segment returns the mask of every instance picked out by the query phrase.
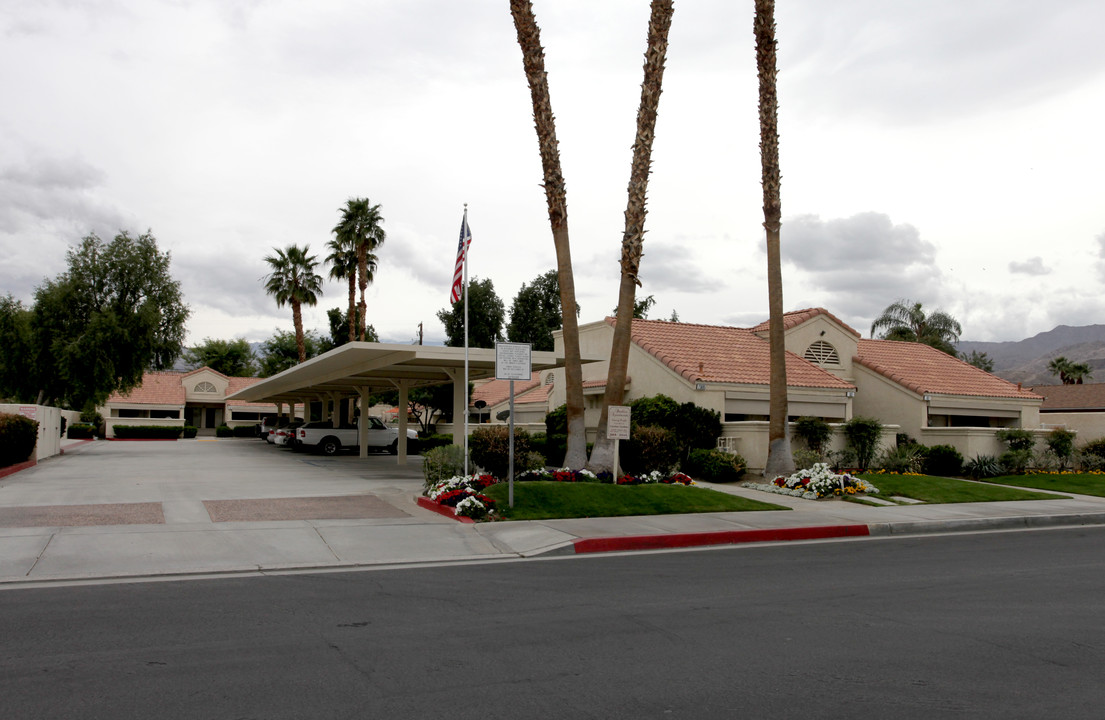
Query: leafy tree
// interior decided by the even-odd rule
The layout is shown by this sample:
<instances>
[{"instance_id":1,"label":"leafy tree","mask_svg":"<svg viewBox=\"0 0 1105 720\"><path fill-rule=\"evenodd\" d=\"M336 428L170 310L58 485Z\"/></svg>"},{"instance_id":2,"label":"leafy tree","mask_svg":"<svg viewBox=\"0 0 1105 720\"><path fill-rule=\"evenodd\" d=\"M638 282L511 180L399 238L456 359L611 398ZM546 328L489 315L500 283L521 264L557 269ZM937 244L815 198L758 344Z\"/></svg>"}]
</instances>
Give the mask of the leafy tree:
<instances>
[{"instance_id":1,"label":"leafy tree","mask_svg":"<svg viewBox=\"0 0 1105 720\"><path fill-rule=\"evenodd\" d=\"M978 368L986 372L993 372L994 362L992 358L985 352L980 352L973 350L968 354L959 354L960 358L969 364Z\"/></svg>"},{"instance_id":2,"label":"leafy tree","mask_svg":"<svg viewBox=\"0 0 1105 720\"><path fill-rule=\"evenodd\" d=\"M32 332L32 324L33 312L10 294L0 298L0 399L9 399L18 402L29 402L34 400L38 389L34 380L36 364L34 360L34 342Z\"/></svg>"},{"instance_id":3,"label":"leafy tree","mask_svg":"<svg viewBox=\"0 0 1105 720\"><path fill-rule=\"evenodd\" d=\"M469 282L468 293L468 333L469 347L493 348L496 341L501 341L505 314L504 304L496 294L491 280L474 278ZM464 347L464 298L452 304L451 308L438 311L437 316L444 326L446 334L445 346L456 347Z\"/></svg>"},{"instance_id":4,"label":"leafy tree","mask_svg":"<svg viewBox=\"0 0 1105 720\"><path fill-rule=\"evenodd\" d=\"M653 295L648 296L634 301L632 319L647 319L648 313L655 304L655 300ZM673 310L673 321L678 321L678 317ZM616 316L617 312L616 307L611 313Z\"/></svg>"},{"instance_id":5,"label":"leafy tree","mask_svg":"<svg viewBox=\"0 0 1105 720\"><path fill-rule=\"evenodd\" d=\"M260 367L258 377L269 377L295 366L300 361L300 341L306 359L318 355L321 350L321 340L314 331L305 331L300 340L294 332L276 330L273 336L261 344L259 361Z\"/></svg>"},{"instance_id":6,"label":"leafy tree","mask_svg":"<svg viewBox=\"0 0 1105 720\"><path fill-rule=\"evenodd\" d=\"M410 414L418 419L422 434L428 434L440 415L446 422L452 420L453 410L453 383L411 388L408 394L408 409ZM474 385L469 382L466 406L470 400Z\"/></svg>"},{"instance_id":7,"label":"leafy tree","mask_svg":"<svg viewBox=\"0 0 1105 720\"><path fill-rule=\"evenodd\" d=\"M299 363L307 359L302 321L301 308L303 304L313 306L317 304L318 295L322 293L322 278L315 272L318 262L316 256L308 254L309 246L305 245L301 248L293 243L284 250L274 248L276 254L264 258L273 271L265 278L265 291L276 299L278 308L290 303L292 310Z\"/></svg>"},{"instance_id":8,"label":"leafy tree","mask_svg":"<svg viewBox=\"0 0 1105 720\"><path fill-rule=\"evenodd\" d=\"M146 369L160 370L170 368L181 353L189 309L183 302L179 283L169 274L170 255L159 251L154 237L149 231L135 238L123 231L108 243L92 233L67 252L67 271L36 289L32 323L39 385L38 402L55 402L80 410L101 405L113 391L127 391L139 384Z\"/></svg>"},{"instance_id":9,"label":"leafy tree","mask_svg":"<svg viewBox=\"0 0 1105 720\"><path fill-rule=\"evenodd\" d=\"M346 314L342 312L340 308L332 308L327 311L329 330L329 337L322 340L321 352L325 352L350 342L352 338L346 333L346 329L351 326ZM379 342L378 335L373 325L369 324L366 328L366 333L365 337L367 342Z\"/></svg>"},{"instance_id":10,"label":"leafy tree","mask_svg":"<svg viewBox=\"0 0 1105 720\"><path fill-rule=\"evenodd\" d=\"M208 367L227 376L246 377L254 376L257 372L256 358L249 343L243 338L228 341L219 339L205 338L202 343L184 350L183 358L190 368Z\"/></svg>"},{"instance_id":11,"label":"leafy tree","mask_svg":"<svg viewBox=\"0 0 1105 720\"><path fill-rule=\"evenodd\" d=\"M341 212L341 219L332 231L336 236L341 247L354 249L356 254L358 283L360 294L360 298L357 308L358 332L357 336L361 342L366 340L365 320L367 307L365 297L366 289L372 278L369 268L375 271L375 258L374 251L384 243L386 234L382 227L383 218L380 212L380 204L372 205L368 198L350 198Z\"/></svg>"},{"instance_id":12,"label":"leafy tree","mask_svg":"<svg viewBox=\"0 0 1105 720\"><path fill-rule=\"evenodd\" d=\"M955 357L959 356L953 345L958 342L962 329L958 321L948 314L939 310L929 313L925 312L921 303L904 300L900 300L888 306L872 324L871 333L874 338L876 331L882 331L881 339L923 343Z\"/></svg>"},{"instance_id":13,"label":"leafy tree","mask_svg":"<svg viewBox=\"0 0 1105 720\"><path fill-rule=\"evenodd\" d=\"M532 344L532 349L539 351L552 351L554 347L553 332L562 328L560 290L556 271L549 271L537 277L529 285L523 284L513 301L510 311L510 322L507 328L507 338L513 342L527 342Z\"/></svg>"}]
</instances>

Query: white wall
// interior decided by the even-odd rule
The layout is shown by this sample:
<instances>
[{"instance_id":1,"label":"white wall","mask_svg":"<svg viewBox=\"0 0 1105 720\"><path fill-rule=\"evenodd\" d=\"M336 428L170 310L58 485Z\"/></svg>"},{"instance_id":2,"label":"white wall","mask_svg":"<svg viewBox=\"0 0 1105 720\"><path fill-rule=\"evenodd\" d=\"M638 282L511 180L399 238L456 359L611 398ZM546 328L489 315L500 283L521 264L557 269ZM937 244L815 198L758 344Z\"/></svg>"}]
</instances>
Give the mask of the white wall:
<instances>
[{"instance_id":1,"label":"white wall","mask_svg":"<svg viewBox=\"0 0 1105 720\"><path fill-rule=\"evenodd\" d=\"M61 450L60 424L63 411L58 408L46 406L27 404L0 404L0 412L26 416L38 423L38 436L36 448L36 459L40 461L46 458L59 454Z\"/></svg>"}]
</instances>

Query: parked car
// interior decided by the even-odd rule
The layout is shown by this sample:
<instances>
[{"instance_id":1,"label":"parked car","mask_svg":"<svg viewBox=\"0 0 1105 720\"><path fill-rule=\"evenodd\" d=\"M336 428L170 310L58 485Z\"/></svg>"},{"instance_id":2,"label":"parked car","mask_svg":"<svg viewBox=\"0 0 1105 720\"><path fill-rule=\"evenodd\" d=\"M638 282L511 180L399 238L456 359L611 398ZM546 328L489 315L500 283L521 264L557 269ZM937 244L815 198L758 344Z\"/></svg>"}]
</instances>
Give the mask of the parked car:
<instances>
[{"instance_id":1,"label":"parked car","mask_svg":"<svg viewBox=\"0 0 1105 720\"><path fill-rule=\"evenodd\" d=\"M284 417L274 419L271 423L267 421L262 424L262 436L267 442L271 444L275 442L275 435L278 430L287 426L292 421L288 418Z\"/></svg>"},{"instance_id":2,"label":"parked car","mask_svg":"<svg viewBox=\"0 0 1105 720\"><path fill-rule=\"evenodd\" d=\"M281 427L275 430L273 444L277 446L285 446L290 447L295 445L296 441L296 431L304 424L302 420L297 420Z\"/></svg>"},{"instance_id":3,"label":"parked car","mask_svg":"<svg viewBox=\"0 0 1105 720\"><path fill-rule=\"evenodd\" d=\"M359 450L359 428L355 425L343 425L336 428L332 426L330 421L308 423L297 429L296 442L304 448L311 448L326 455L334 455L344 449ZM385 451L396 454L398 450L398 428L386 426L378 417L367 417L367 446L368 450ZM408 448L417 440L417 431L407 429Z\"/></svg>"}]
</instances>

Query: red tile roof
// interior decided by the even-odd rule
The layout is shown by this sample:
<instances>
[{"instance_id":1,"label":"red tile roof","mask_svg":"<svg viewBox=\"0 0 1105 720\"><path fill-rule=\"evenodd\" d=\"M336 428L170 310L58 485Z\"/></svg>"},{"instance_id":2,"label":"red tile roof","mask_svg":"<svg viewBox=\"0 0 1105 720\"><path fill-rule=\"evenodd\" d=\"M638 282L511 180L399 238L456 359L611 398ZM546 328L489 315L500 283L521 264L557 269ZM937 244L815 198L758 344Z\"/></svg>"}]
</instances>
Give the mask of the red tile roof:
<instances>
[{"instance_id":1,"label":"red tile roof","mask_svg":"<svg viewBox=\"0 0 1105 720\"><path fill-rule=\"evenodd\" d=\"M1040 412L1077 411L1098 411L1105 410L1105 383L1037 386L1028 389L1044 397L1044 401L1040 407Z\"/></svg>"},{"instance_id":2,"label":"red tile roof","mask_svg":"<svg viewBox=\"0 0 1105 720\"><path fill-rule=\"evenodd\" d=\"M1036 400L1039 396L1012 383L985 372L957 358L924 344L883 340L860 339L855 362L919 394L939 394Z\"/></svg>"},{"instance_id":3,"label":"red tile roof","mask_svg":"<svg viewBox=\"0 0 1105 720\"><path fill-rule=\"evenodd\" d=\"M515 404L547 404L551 387L548 385L540 385L522 393L515 395Z\"/></svg>"},{"instance_id":4,"label":"red tile roof","mask_svg":"<svg viewBox=\"0 0 1105 720\"><path fill-rule=\"evenodd\" d=\"M808 308L784 313L783 320L784 331L789 330L819 315L825 316L859 339L861 333L857 331L823 308ZM762 333L769 331L769 321L765 321L750 329L755 333Z\"/></svg>"},{"instance_id":5,"label":"red tile roof","mask_svg":"<svg viewBox=\"0 0 1105 720\"><path fill-rule=\"evenodd\" d=\"M118 403L173 405L183 406L185 402L185 390L182 384L182 374L173 372L152 372L144 374L142 383L127 393L112 393L107 402Z\"/></svg>"},{"instance_id":6,"label":"red tile roof","mask_svg":"<svg viewBox=\"0 0 1105 720\"><path fill-rule=\"evenodd\" d=\"M510 394L510 381L495 379L473 388L469 403L473 404L478 400L483 400L489 408L509 400ZM533 372L529 381L514 381L515 397L538 386L540 382L539 373Z\"/></svg>"},{"instance_id":7,"label":"red tile roof","mask_svg":"<svg viewBox=\"0 0 1105 720\"><path fill-rule=\"evenodd\" d=\"M246 377L238 377L224 376L229 380L226 395L229 396L256 383L261 382L264 378ZM236 407L252 407L267 408L275 411L275 404L271 403L267 404L252 403L240 400L227 400L226 405Z\"/></svg>"},{"instance_id":8,"label":"red tile roof","mask_svg":"<svg viewBox=\"0 0 1105 720\"><path fill-rule=\"evenodd\" d=\"M767 385L770 381L769 343L747 329L676 322L639 320L634 320L631 333L633 342L663 362L674 371L690 381ZM788 386L848 390L854 386L789 352L786 357ZM607 318L607 322L613 324L613 318Z\"/></svg>"}]
</instances>

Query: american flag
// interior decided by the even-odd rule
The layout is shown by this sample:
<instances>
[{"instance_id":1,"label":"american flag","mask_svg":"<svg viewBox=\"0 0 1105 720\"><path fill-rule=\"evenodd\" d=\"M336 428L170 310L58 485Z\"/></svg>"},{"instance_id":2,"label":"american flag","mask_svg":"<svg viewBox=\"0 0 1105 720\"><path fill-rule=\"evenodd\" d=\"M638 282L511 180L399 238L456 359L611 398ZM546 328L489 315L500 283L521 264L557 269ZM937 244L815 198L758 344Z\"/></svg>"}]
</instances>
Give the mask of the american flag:
<instances>
[{"instance_id":1,"label":"american flag","mask_svg":"<svg viewBox=\"0 0 1105 720\"><path fill-rule=\"evenodd\" d=\"M452 303L459 302L462 298L464 290L463 283L463 268L467 250L471 243L472 237L467 221L467 211L465 210L460 231L456 261L450 297Z\"/></svg>"}]
</instances>

